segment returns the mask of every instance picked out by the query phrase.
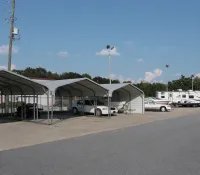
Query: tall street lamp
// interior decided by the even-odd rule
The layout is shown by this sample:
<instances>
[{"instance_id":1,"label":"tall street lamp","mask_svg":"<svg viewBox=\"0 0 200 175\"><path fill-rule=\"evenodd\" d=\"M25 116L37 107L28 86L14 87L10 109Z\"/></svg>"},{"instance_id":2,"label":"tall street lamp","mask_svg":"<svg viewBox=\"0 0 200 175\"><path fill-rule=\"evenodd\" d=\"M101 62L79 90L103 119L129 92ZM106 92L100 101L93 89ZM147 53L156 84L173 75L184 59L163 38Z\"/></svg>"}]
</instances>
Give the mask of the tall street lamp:
<instances>
[{"instance_id":1,"label":"tall street lamp","mask_svg":"<svg viewBox=\"0 0 200 175\"><path fill-rule=\"evenodd\" d=\"M108 52L108 57L109 61L108 59L109 63L109 73L110 85L111 83L111 51L115 48L110 46L110 45L107 45L106 48Z\"/></svg>"},{"instance_id":2,"label":"tall street lamp","mask_svg":"<svg viewBox=\"0 0 200 175\"><path fill-rule=\"evenodd\" d=\"M168 90L168 77L167 79L167 92ZM169 65L164 66L168 69L169 67Z\"/></svg>"},{"instance_id":3,"label":"tall street lamp","mask_svg":"<svg viewBox=\"0 0 200 175\"><path fill-rule=\"evenodd\" d=\"M193 89L194 79L194 75L191 75L192 83L192 92L194 88Z\"/></svg>"}]
</instances>

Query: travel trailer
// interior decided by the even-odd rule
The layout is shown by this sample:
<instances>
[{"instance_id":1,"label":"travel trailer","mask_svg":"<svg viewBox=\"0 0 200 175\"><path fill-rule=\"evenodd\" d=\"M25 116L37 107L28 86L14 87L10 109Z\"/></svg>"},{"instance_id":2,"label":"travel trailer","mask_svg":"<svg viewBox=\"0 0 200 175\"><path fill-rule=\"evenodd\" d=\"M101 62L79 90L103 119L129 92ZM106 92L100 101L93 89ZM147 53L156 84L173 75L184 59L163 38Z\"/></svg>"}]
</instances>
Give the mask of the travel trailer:
<instances>
[{"instance_id":1,"label":"travel trailer","mask_svg":"<svg viewBox=\"0 0 200 175\"><path fill-rule=\"evenodd\" d=\"M193 91L191 90L187 91L183 91L180 89L176 90L178 91L171 91L167 92L167 91L160 92L156 92L156 98L158 98L164 100L170 100L170 102L174 103L178 103L195 102L200 101L200 92L198 91Z\"/></svg>"}]
</instances>

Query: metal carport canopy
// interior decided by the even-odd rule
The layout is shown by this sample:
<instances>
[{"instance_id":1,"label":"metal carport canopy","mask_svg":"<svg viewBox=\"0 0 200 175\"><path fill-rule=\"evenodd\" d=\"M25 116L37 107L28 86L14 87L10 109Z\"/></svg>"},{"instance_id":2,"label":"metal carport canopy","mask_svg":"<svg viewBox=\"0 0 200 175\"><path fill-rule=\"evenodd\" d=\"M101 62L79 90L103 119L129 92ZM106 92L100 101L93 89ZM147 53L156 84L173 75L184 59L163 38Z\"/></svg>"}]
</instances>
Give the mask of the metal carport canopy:
<instances>
[{"instance_id":1,"label":"metal carport canopy","mask_svg":"<svg viewBox=\"0 0 200 175\"><path fill-rule=\"evenodd\" d=\"M54 93L58 90L61 92L62 96L84 96L103 96L108 93L108 89L105 88L93 81L87 78L80 78L76 79L72 79L56 80L39 80L40 83L48 87L50 91Z\"/></svg>"},{"instance_id":2,"label":"metal carport canopy","mask_svg":"<svg viewBox=\"0 0 200 175\"><path fill-rule=\"evenodd\" d=\"M109 96L112 96L113 92L118 90L121 91L119 90L125 91L129 93L131 94L129 95L134 95L134 94L136 91L142 94L144 94L144 92L135 86L129 83L125 83L121 84L102 84L100 85L109 90Z\"/></svg>"},{"instance_id":3,"label":"metal carport canopy","mask_svg":"<svg viewBox=\"0 0 200 175\"><path fill-rule=\"evenodd\" d=\"M48 88L45 86L28 78L18 74L14 73L10 71L4 70L0 70L0 87L1 95L42 95L48 91Z\"/></svg>"}]
</instances>

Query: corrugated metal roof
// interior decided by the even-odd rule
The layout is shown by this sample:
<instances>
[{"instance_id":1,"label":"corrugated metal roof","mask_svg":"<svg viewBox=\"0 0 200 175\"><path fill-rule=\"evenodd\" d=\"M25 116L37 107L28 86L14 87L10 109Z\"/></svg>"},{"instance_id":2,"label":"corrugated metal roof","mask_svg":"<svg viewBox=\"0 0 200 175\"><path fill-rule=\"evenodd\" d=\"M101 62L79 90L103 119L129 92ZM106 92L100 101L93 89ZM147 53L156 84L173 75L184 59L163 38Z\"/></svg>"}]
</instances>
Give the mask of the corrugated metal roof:
<instances>
[{"instance_id":1,"label":"corrugated metal roof","mask_svg":"<svg viewBox=\"0 0 200 175\"><path fill-rule=\"evenodd\" d=\"M63 94L65 89L65 91L69 91L72 96L74 95L93 96L94 96L94 93L97 96L104 96L108 90L108 89L87 78L76 78L78 79L74 79L56 80L36 80L34 81L39 82L44 85L48 87L50 91L55 92L56 92L57 89L61 90L62 87ZM81 91L81 95L80 93Z\"/></svg>"},{"instance_id":2,"label":"corrugated metal roof","mask_svg":"<svg viewBox=\"0 0 200 175\"><path fill-rule=\"evenodd\" d=\"M124 88L128 86L129 86L135 89L144 94L144 92L137 87L129 83L125 83L121 84L102 84L100 85L112 92L116 90L119 90L120 88Z\"/></svg>"},{"instance_id":3,"label":"corrugated metal roof","mask_svg":"<svg viewBox=\"0 0 200 175\"><path fill-rule=\"evenodd\" d=\"M48 90L54 91L58 88L62 86L68 85L74 83L87 79L85 78L80 78L76 79L72 79L56 80L35 80L33 81L39 82L44 85L48 87L50 89Z\"/></svg>"},{"instance_id":4,"label":"corrugated metal roof","mask_svg":"<svg viewBox=\"0 0 200 175\"><path fill-rule=\"evenodd\" d=\"M4 70L0 70L0 90L3 95L34 95L35 92L35 95L41 95L45 93L48 89L45 85L41 84L38 82L36 82L26 77L15 73L10 71Z\"/></svg>"}]
</instances>

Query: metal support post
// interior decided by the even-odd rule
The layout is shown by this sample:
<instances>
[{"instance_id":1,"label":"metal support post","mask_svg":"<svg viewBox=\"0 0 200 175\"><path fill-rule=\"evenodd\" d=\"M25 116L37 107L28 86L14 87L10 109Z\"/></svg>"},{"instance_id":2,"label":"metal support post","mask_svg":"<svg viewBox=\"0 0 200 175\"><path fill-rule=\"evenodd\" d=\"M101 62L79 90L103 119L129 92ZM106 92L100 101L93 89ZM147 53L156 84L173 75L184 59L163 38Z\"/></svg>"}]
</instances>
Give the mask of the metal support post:
<instances>
[{"instance_id":1,"label":"metal support post","mask_svg":"<svg viewBox=\"0 0 200 175\"><path fill-rule=\"evenodd\" d=\"M142 113L143 115L145 110L144 97L144 93L142 96Z\"/></svg>"},{"instance_id":2,"label":"metal support post","mask_svg":"<svg viewBox=\"0 0 200 175\"><path fill-rule=\"evenodd\" d=\"M8 99L6 95L4 95L4 115L7 111L6 112L7 108L7 104L6 104L8 100L6 99Z\"/></svg>"},{"instance_id":3,"label":"metal support post","mask_svg":"<svg viewBox=\"0 0 200 175\"><path fill-rule=\"evenodd\" d=\"M35 95L34 93L33 100L33 114L34 122L36 118L35 117ZM29 99L30 101L30 97L29 95Z\"/></svg>"},{"instance_id":4,"label":"metal support post","mask_svg":"<svg viewBox=\"0 0 200 175\"><path fill-rule=\"evenodd\" d=\"M3 95L1 95L1 114L3 117Z\"/></svg>"},{"instance_id":5,"label":"metal support post","mask_svg":"<svg viewBox=\"0 0 200 175\"><path fill-rule=\"evenodd\" d=\"M24 96L24 119L26 120L27 117L26 112L26 96Z\"/></svg>"},{"instance_id":6,"label":"metal support post","mask_svg":"<svg viewBox=\"0 0 200 175\"><path fill-rule=\"evenodd\" d=\"M111 56L109 51L109 75L110 85L111 83Z\"/></svg>"},{"instance_id":7,"label":"metal support post","mask_svg":"<svg viewBox=\"0 0 200 175\"><path fill-rule=\"evenodd\" d=\"M14 94L13 98L14 96L13 101L13 109L16 109L15 96ZM15 112L15 111L16 110L12 111Z\"/></svg>"},{"instance_id":8,"label":"metal support post","mask_svg":"<svg viewBox=\"0 0 200 175\"><path fill-rule=\"evenodd\" d=\"M51 101L51 125L53 122L53 105L54 99L54 95L52 93L51 98L52 98Z\"/></svg>"},{"instance_id":9,"label":"metal support post","mask_svg":"<svg viewBox=\"0 0 200 175\"><path fill-rule=\"evenodd\" d=\"M94 107L94 116L96 116L97 103L97 101L95 97L94 100L94 105L93 103Z\"/></svg>"},{"instance_id":10,"label":"metal support post","mask_svg":"<svg viewBox=\"0 0 200 175\"><path fill-rule=\"evenodd\" d=\"M63 111L63 96L61 96L61 111Z\"/></svg>"},{"instance_id":11,"label":"metal support post","mask_svg":"<svg viewBox=\"0 0 200 175\"><path fill-rule=\"evenodd\" d=\"M12 94L12 92L10 96L11 98L11 117L12 119L13 107L13 100L12 96L13 98Z\"/></svg>"},{"instance_id":12,"label":"metal support post","mask_svg":"<svg viewBox=\"0 0 200 175\"><path fill-rule=\"evenodd\" d=\"M36 118L38 121L38 94L36 97L36 105L37 103L36 108Z\"/></svg>"},{"instance_id":13,"label":"metal support post","mask_svg":"<svg viewBox=\"0 0 200 175\"><path fill-rule=\"evenodd\" d=\"M23 113L24 109L24 106L22 98L23 98L21 94L21 120L25 119L24 118L24 111Z\"/></svg>"},{"instance_id":14,"label":"metal support post","mask_svg":"<svg viewBox=\"0 0 200 175\"><path fill-rule=\"evenodd\" d=\"M49 109L50 111L49 106L49 90L47 93L47 114L48 124L50 124L49 117Z\"/></svg>"}]
</instances>

